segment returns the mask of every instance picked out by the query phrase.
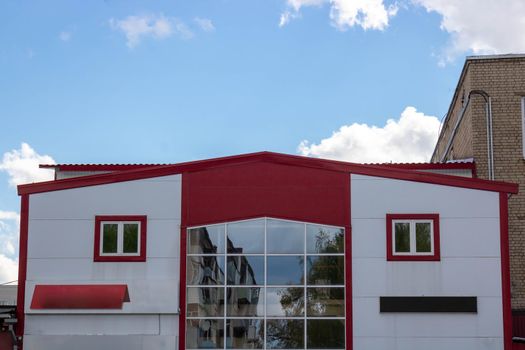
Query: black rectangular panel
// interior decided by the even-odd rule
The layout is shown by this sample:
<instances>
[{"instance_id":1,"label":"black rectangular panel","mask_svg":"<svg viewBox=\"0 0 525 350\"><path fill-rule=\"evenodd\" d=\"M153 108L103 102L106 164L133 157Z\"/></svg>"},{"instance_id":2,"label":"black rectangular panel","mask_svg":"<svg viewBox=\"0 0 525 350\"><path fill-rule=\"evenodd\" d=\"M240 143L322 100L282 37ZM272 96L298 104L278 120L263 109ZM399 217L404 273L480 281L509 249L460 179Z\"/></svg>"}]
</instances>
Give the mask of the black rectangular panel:
<instances>
[{"instance_id":1,"label":"black rectangular panel","mask_svg":"<svg viewBox=\"0 0 525 350\"><path fill-rule=\"evenodd\" d=\"M411 297L403 296L401 297L380 297L380 312L384 313L393 312L440 312L477 313L477 297L445 297L425 296Z\"/></svg>"}]
</instances>

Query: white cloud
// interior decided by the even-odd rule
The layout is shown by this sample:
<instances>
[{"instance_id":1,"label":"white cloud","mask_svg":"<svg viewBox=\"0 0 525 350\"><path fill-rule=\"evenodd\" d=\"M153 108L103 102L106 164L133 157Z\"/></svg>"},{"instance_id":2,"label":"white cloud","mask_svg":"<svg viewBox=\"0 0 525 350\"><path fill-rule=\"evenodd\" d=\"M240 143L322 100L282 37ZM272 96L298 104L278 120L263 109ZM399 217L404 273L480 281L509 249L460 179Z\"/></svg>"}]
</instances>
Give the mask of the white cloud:
<instances>
[{"instance_id":1,"label":"white cloud","mask_svg":"<svg viewBox=\"0 0 525 350\"><path fill-rule=\"evenodd\" d=\"M215 27L213 23L210 19L195 17L194 20L200 28L202 30L206 32L211 32L215 31Z\"/></svg>"},{"instance_id":2,"label":"white cloud","mask_svg":"<svg viewBox=\"0 0 525 350\"><path fill-rule=\"evenodd\" d=\"M40 169L38 164L54 164L55 162L51 156L38 154L31 146L26 143L22 143L20 149L4 153L2 161L0 163L0 171L5 171L9 176L9 184L14 187L20 184L52 180L53 178L53 171L46 169Z\"/></svg>"},{"instance_id":3,"label":"white cloud","mask_svg":"<svg viewBox=\"0 0 525 350\"><path fill-rule=\"evenodd\" d=\"M383 30L389 25L389 18L395 16L397 13L397 7L393 6L386 7L383 2L383 0L331 0L331 4L330 17L334 26L340 30L345 30L356 25L360 26L365 30L372 29Z\"/></svg>"},{"instance_id":4,"label":"white cloud","mask_svg":"<svg viewBox=\"0 0 525 350\"><path fill-rule=\"evenodd\" d=\"M179 36L183 39L187 40L193 38L194 34L187 25L183 22L179 20L173 20L174 26L175 26L175 30Z\"/></svg>"},{"instance_id":5,"label":"white cloud","mask_svg":"<svg viewBox=\"0 0 525 350\"><path fill-rule=\"evenodd\" d=\"M66 42L70 41L72 37L72 33L67 31L63 31L59 33L59 39L64 42Z\"/></svg>"},{"instance_id":6,"label":"white cloud","mask_svg":"<svg viewBox=\"0 0 525 350\"><path fill-rule=\"evenodd\" d=\"M450 61L467 52L478 54L520 53L525 51L525 7L525 1L520 0L412 0L415 4L423 6L428 12L435 12L442 16L441 29L451 34L450 42L443 52L443 62Z\"/></svg>"},{"instance_id":7,"label":"white cloud","mask_svg":"<svg viewBox=\"0 0 525 350\"><path fill-rule=\"evenodd\" d=\"M18 271L18 253L17 251L19 238L19 230L20 218L18 213L9 211L0 211L0 283L16 280Z\"/></svg>"},{"instance_id":8,"label":"white cloud","mask_svg":"<svg viewBox=\"0 0 525 350\"><path fill-rule=\"evenodd\" d=\"M287 9L281 14L280 19L279 26L284 26L292 20L300 16L300 11L302 7L314 6L319 7L329 3L330 9L330 15L331 23L338 29L342 31L346 30L357 25L364 29L384 30L389 25L389 18L395 16L397 12L397 7L393 5L386 6L383 0L287 0Z\"/></svg>"},{"instance_id":9,"label":"white cloud","mask_svg":"<svg viewBox=\"0 0 525 350\"><path fill-rule=\"evenodd\" d=\"M0 253L0 283L10 282L12 281L16 281L18 277L18 259L11 259Z\"/></svg>"},{"instance_id":10,"label":"white cloud","mask_svg":"<svg viewBox=\"0 0 525 350\"><path fill-rule=\"evenodd\" d=\"M415 107L407 106L398 120L389 119L383 127L356 123L349 125L345 125L335 132L328 138L322 140L317 145L305 140L300 143L298 150L302 155L364 163L387 162L424 162L429 160L438 136L440 122L435 116L429 116L417 111Z\"/></svg>"},{"instance_id":11,"label":"white cloud","mask_svg":"<svg viewBox=\"0 0 525 350\"><path fill-rule=\"evenodd\" d=\"M53 170L39 169L39 164L54 164L55 162L53 158L47 155L40 155L26 143L22 143L20 149L5 152L0 163L0 171L5 171L9 177L9 185L14 186L26 183L49 180L53 179ZM18 270L18 254L19 238L20 216L18 212L0 210L0 283L17 280Z\"/></svg>"},{"instance_id":12,"label":"white cloud","mask_svg":"<svg viewBox=\"0 0 525 350\"><path fill-rule=\"evenodd\" d=\"M158 40L168 38L175 34L180 36L183 39L189 39L193 37L193 33L185 23L177 19L166 17L162 14L149 14L151 15L129 16L123 20L110 19L109 23L112 29L123 32L127 40L127 46L130 48L134 48L145 38L150 37Z\"/></svg>"}]
</instances>

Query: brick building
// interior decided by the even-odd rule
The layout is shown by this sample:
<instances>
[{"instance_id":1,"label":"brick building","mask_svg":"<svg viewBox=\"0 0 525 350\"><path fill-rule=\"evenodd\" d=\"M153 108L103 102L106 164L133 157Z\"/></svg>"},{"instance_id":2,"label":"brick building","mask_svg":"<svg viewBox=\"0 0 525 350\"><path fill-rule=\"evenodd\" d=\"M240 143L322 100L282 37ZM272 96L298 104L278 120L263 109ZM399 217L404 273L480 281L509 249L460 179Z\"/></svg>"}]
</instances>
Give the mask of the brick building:
<instances>
[{"instance_id":1,"label":"brick building","mask_svg":"<svg viewBox=\"0 0 525 350\"><path fill-rule=\"evenodd\" d=\"M486 179L502 180L525 185L525 145L523 135L525 115L525 55L510 55L478 56L467 57L431 160L437 162L473 158L477 167L477 176ZM516 315L525 308L525 192L522 188L520 193L509 198L509 225L512 307Z\"/></svg>"}]
</instances>

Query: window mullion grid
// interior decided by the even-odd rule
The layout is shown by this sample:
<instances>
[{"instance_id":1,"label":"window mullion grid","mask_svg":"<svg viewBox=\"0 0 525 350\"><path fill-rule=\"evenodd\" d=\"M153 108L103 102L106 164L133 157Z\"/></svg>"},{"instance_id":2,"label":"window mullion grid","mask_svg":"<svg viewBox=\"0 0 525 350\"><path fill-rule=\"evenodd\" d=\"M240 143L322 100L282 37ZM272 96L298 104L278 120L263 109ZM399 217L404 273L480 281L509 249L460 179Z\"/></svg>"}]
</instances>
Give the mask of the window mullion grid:
<instances>
[{"instance_id":1,"label":"window mullion grid","mask_svg":"<svg viewBox=\"0 0 525 350\"><path fill-rule=\"evenodd\" d=\"M265 217L264 224L264 279L263 283L264 297L264 301L263 324L263 349L266 349L267 345L266 346L267 332L267 222L269 218Z\"/></svg>"},{"instance_id":2,"label":"window mullion grid","mask_svg":"<svg viewBox=\"0 0 525 350\"><path fill-rule=\"evenodd\" d=\"M223 319L223 349L226 349L227 335L227 318L228 296L227 292L228 282L228 246L227 242L228 238L227 234L228 226L227 222L224 225L224 253L223 251L224 257L225 268L224 289L224 304L223 309L224 307L223 314L224 312Z\"/></svg>"},{"instance_id":3,"label":"window mullion grid","mask_svg":"<svg viewBox=\"0 0 525 350\"><path fill-rule=\"evenodd\" d=\"M304 275L303 279L304 289L303 301L304 299L303 306L303 317L304 323L303 327L304 333L303 344L303 348L306 349L307 335L307 320L306 316L307 312L307 260L307 247L306 224L304 224L304 240L303 255Z\"/></svg>"}]
</instances>

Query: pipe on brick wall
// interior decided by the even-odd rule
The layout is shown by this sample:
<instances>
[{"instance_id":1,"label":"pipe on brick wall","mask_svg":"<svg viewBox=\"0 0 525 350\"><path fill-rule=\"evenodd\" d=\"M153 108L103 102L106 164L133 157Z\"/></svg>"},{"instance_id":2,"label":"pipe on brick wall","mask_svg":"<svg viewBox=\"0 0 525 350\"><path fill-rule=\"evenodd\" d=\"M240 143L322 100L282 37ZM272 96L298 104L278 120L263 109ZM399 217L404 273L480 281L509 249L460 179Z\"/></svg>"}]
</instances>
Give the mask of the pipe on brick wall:
<instances>
[{"instance_id":1,"label":"pipe on brick wall","mask_svg":"<svg viewBox=\"0 0 525 350\"><path fill-rule=\"evenodd\" d=\"M468 95L466 102L460 112L457 120L443 154L441 157L440 161L444 162L450 150L460 124L469 105L472 95L478 95L482 96L485 101L486 120L487 136L487 155L488 161L487 165L488 169L488 177L490 180L494 180L494 171L493 148L492 116L492 111L491 98L485 91L481 90L471 90Z\"/></svg>"}]
</instances>

